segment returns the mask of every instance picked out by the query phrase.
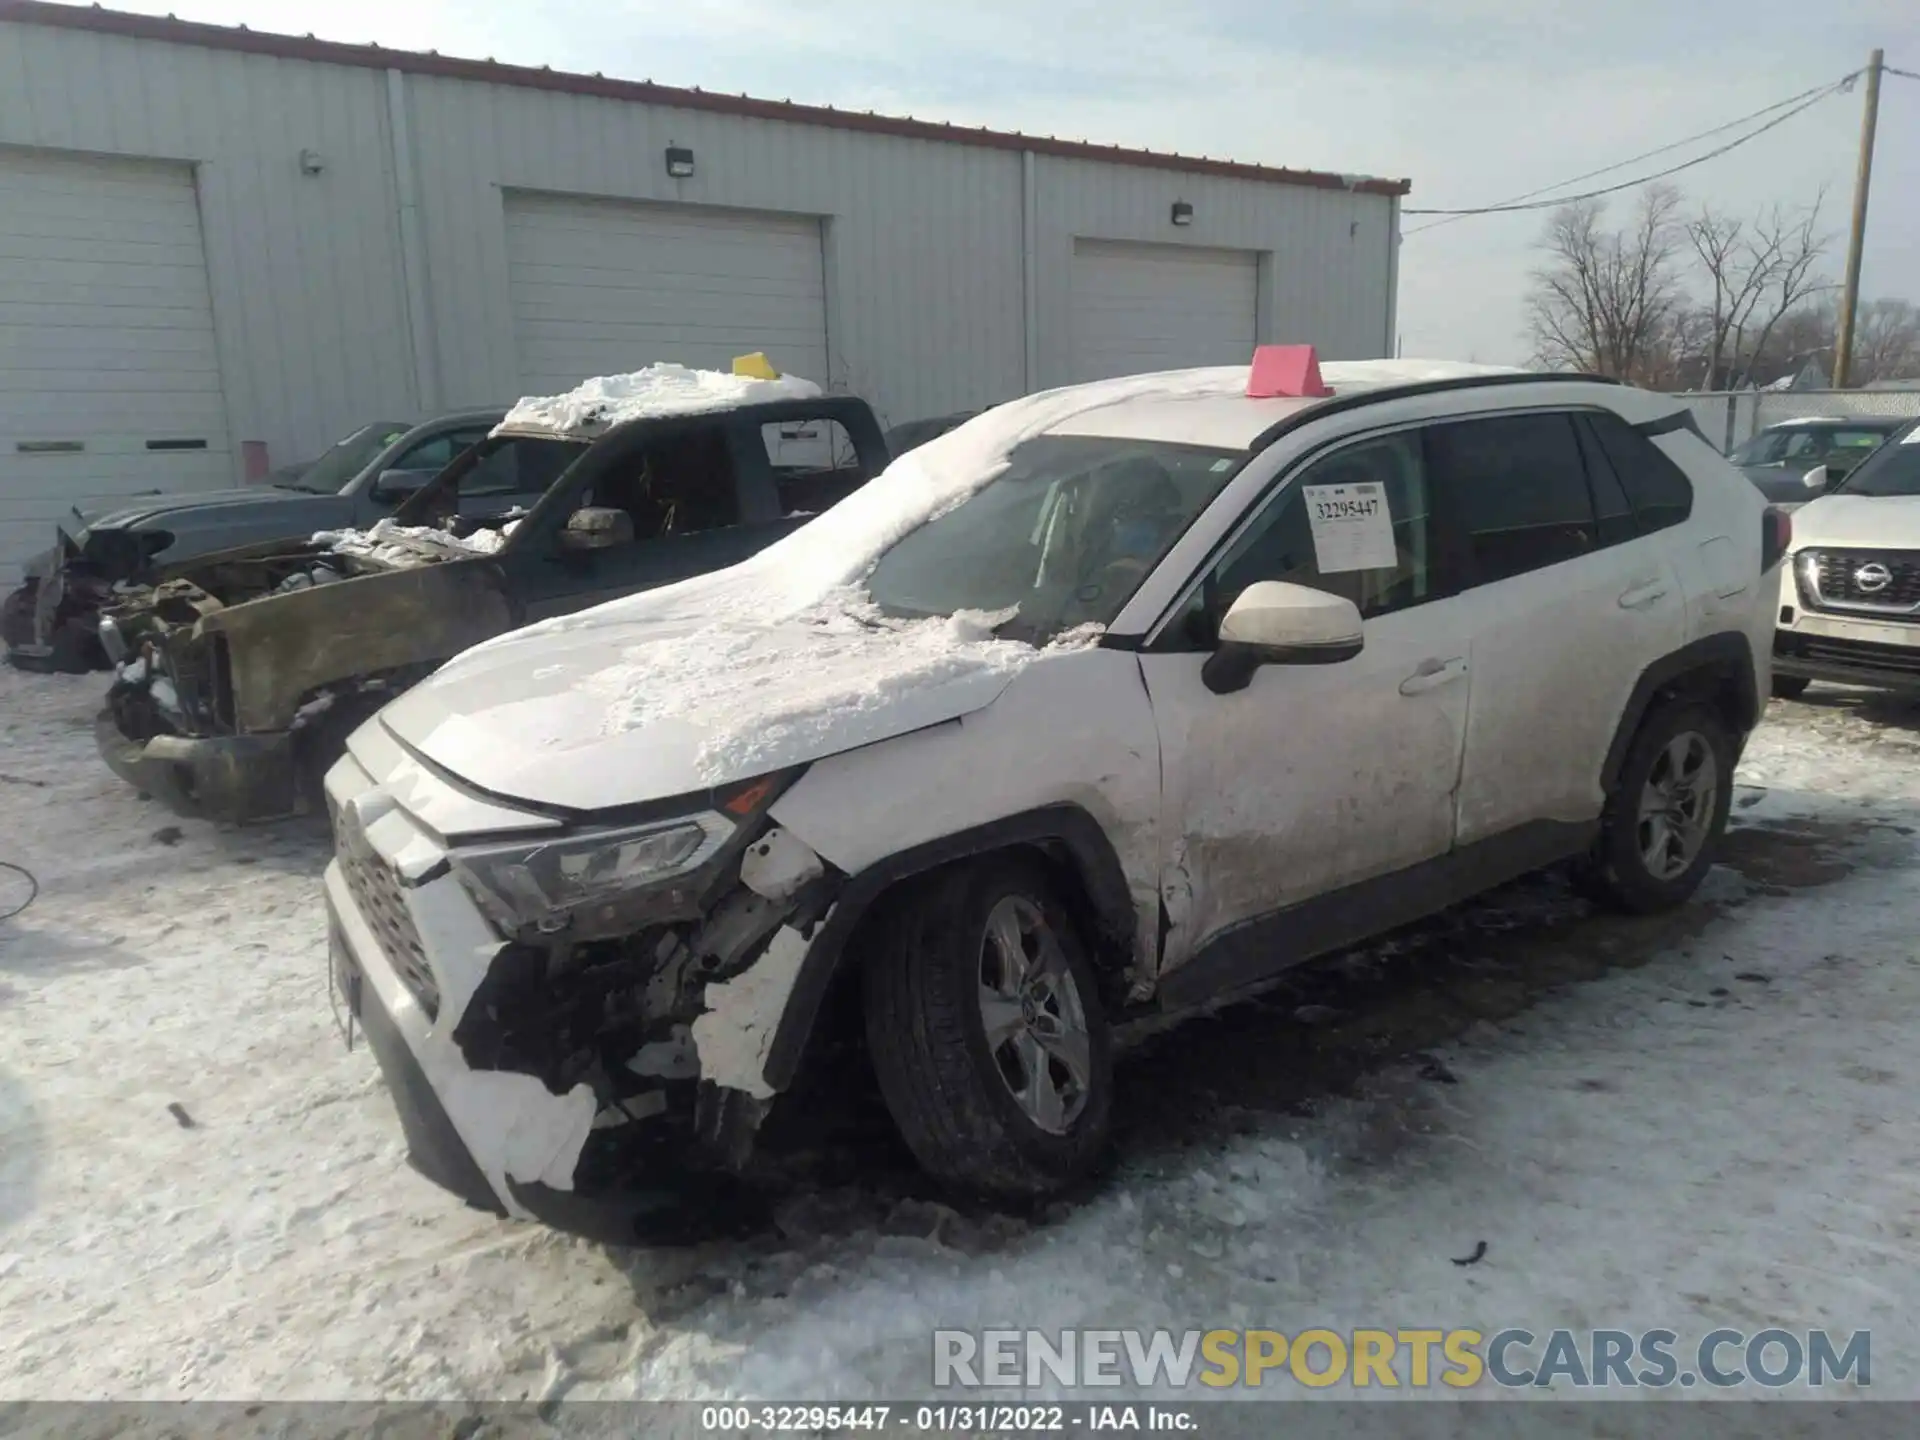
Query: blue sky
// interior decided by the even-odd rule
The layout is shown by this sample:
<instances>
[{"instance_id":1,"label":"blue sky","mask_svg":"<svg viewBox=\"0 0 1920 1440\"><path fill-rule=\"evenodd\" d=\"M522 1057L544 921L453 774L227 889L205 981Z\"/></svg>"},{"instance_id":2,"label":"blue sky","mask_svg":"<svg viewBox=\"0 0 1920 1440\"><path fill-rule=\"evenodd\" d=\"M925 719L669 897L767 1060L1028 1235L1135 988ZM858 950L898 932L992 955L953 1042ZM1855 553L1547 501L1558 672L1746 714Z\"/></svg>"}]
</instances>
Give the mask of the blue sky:
<instances>
[{"instance_id":1,"label":"blue sky","mask_svg":"<svg viewBox=\"0 0 1920 1440\"><path fill-rule=\"evenodd\" d=\"M1181 5L1133 0L974 0L965 8L871 0L545 0L537 10L505 0L116 0L120 8L590 72L1265 163L1412 178L1411 206L1465 206L1499 201L1732 119L1858 67L1877 44L1894 64L1920 72L1920 5L1911 0L1745 0L1329 0L1187 0ZM1405 240L1399 322L1406 354L1516 361L1526 358L1523 304L1542 215L1472 218ZM1860 121L1859 90L1825 102L1737 152L1676 178L1692 199L1732 208L1808 203L1824 188L1838 277ZM1862 293L1920 299L1920 81L1889 77L1885 84Z\"/></svg>"}]
</instances>

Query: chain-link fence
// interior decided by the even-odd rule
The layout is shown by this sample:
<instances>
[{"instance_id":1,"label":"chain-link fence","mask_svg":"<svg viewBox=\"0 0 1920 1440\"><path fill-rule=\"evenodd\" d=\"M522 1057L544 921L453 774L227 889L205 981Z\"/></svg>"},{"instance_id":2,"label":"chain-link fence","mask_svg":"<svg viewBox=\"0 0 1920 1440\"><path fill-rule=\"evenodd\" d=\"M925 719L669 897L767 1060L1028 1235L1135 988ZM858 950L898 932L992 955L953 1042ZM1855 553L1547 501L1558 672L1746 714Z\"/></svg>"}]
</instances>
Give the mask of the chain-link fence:
<instances>
[{"instance_id":1,"label":"chain-link fence","mask_svg":"<svg viewBox=\"0 0 1920 1440\"><path fill-rule=\"evenodd\" d=\"M1892 390L1861 389L1845 390L1689 392L1674 396L1688 404L1708 439L1727 452L1767 426L1787 420L1817 417L1889 416L1903 418L1920 417L1920 388Z\"/></svg>"}]
</instances>

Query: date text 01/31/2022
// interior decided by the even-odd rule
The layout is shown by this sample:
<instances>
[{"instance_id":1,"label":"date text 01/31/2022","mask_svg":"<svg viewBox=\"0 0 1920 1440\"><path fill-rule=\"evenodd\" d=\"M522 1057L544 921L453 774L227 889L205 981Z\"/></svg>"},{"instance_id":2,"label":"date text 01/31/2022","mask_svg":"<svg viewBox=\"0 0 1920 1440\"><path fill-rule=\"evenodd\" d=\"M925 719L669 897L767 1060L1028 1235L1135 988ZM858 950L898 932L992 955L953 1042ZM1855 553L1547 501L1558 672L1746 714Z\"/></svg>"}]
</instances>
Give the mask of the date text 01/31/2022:
<instances>
[{"instance_id":1,"label":"date text 01/31/2022","mask_svg":"<svg viewBox=\"0 0 1920 1440\"><path fill-rule=\"evenodd\" d=\"M701 1430L710 1434L746 1436L759 1433L904 1430L914 1433L1018 1433L1130 1431L1189 1433L1196 1428L1193 1416L1183 1408L1155 1405L1110 1404L1065 1406L1056 1404L1019 1405L962 1403L933 1405L721 1405L702 1408Z\"/></svg>"}]
</instances>

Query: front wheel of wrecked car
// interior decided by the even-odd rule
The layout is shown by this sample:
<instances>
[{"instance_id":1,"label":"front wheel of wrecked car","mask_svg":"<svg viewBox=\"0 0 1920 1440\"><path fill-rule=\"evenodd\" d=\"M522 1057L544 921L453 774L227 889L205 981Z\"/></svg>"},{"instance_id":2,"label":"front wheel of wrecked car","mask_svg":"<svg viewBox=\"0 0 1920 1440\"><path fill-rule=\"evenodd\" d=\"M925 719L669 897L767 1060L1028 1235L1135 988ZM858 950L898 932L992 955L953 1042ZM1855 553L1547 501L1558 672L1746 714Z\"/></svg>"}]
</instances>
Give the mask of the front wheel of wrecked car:
<instances>
[{"instance_id":1,"label":"front wheel of wrecked car","mask_svg":"<svg viewBox=\"0 0 1920 1440\"><path fill-rule=\"evenodd\" d=\"M1013 1200L1060 1190L1088 1172L1108 1140L1112 1100L1111 1043L1091 967L1069 915L1036 868L1008 860L956 865L891 898L869 934L865 958L865 1010L869 1045L882 1094L906 1142L927 1172L959 1188Z\"/></svg>"}]
</instances>

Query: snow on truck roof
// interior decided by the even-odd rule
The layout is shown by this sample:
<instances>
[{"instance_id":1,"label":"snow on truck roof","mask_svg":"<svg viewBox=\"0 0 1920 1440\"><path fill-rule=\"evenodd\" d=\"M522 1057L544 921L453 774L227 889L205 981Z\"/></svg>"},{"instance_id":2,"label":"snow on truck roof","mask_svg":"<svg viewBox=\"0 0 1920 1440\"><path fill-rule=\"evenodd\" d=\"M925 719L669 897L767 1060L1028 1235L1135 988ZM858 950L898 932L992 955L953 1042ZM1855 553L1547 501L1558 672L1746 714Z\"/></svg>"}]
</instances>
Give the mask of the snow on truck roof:
<instances>
[{"instance_id":1,"label":"snow on truck roof","mask_svg":"<svg viewBox=\"0 0 1920 1440\"><path fill-rule=\"evenodd\" d=\"M593 377L562 395L522 397L508 412L493 433L538 434L590 439L630 421L723 412L752 405L816 398L823 393L817 384L793 375L727 373L660 362L629 374Z\"/></svg>"}]
</instances>

